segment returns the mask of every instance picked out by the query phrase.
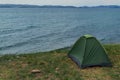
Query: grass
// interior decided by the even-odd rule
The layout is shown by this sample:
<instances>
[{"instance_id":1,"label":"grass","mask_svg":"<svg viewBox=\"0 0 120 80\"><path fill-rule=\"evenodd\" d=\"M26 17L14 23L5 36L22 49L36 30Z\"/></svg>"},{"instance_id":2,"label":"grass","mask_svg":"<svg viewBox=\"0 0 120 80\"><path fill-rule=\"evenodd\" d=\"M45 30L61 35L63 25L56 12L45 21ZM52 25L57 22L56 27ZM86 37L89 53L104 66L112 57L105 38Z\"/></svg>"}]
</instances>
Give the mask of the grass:
<instances>
[{"instance_id":1,"label":"grass","mask_svg":"<svg viewBox=\"0 0 120 80\"><path fill-rule=\"evenodd\" d=\"M38 53L23 54L17 55L4 55L0 57L0 80L119 80L120 78L120 46L119 44L117 45L104 45L104 47L105 47L109 57L110 58L112 63L113 63L113 67L95 67L83 69L80 69L71 59L67 57L68 49L61 49L53 51L41 53L42 52ZM36 69L41 71L38 73L31 73L32 70L34 70Z\"/></svg>"}]
</instances>

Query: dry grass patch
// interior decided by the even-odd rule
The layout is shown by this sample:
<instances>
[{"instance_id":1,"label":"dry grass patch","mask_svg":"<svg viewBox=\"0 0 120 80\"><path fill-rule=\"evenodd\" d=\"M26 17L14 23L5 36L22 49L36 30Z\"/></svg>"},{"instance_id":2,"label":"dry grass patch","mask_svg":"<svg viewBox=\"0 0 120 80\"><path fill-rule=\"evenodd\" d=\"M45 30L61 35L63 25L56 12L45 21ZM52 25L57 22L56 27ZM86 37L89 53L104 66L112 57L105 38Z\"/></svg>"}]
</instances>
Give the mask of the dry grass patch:
<instances>
[{"instance_id":1,"label":"dry grass patch","mask_svg":"<svg viewBox=\"0 0 120 80\"><path fill-rule=\"evenodd\" d=\"M112 77L107 74L107 72L100 67L91 67L93 68L89 68L81 70L82 74L83 72L82 76L84 79L85 80L113 80Z\"/></svg>"}]
</instances>

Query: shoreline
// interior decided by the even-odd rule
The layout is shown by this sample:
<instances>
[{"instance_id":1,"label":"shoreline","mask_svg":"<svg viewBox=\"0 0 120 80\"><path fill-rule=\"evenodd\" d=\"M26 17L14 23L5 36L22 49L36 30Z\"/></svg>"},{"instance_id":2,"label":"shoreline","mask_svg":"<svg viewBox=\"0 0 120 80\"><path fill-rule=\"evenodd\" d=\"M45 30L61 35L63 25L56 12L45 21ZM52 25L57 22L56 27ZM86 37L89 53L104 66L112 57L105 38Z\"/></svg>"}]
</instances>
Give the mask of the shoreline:
<instances>
[{"instance_id":1,"label":"shoreline","mask_svg":"<svg viewBox=\"0 0 120 80\"><path fill-rule=\"evenodd\" d=\"M16 55L25 54L29 54L42 53L50 52L54 51L61 50L63 49L64 51L64 49L69 50L72 48L72 44L71 46L60 48L52 50L44 51L36 51L34 52L30 51L32 52L20 53L4 53L0 54L0 56L7 55ZM107 44L109 43L104 44L106 43L102 44L102 46L109 46L120 45L120 43L114 43L110 44L112 43Z\"/></svg>"}]
</instances>

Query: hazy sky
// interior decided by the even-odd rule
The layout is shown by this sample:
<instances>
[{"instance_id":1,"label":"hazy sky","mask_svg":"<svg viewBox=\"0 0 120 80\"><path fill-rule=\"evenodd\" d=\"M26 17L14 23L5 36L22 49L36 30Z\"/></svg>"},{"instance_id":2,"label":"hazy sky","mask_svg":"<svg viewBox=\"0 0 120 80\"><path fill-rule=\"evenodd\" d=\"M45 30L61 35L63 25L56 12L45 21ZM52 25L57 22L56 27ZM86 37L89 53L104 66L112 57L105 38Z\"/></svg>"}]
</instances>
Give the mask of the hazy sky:
<instances>
[{"instance_id":1,"label":"hazy sky","mask_svg":"<svg viewBox=\"0 0 120 80\"><path fill-rule=\"evenodd\" d=\"M120 5L120 0L0 0L0 4L30 4L45 5L65 5L80 6L87 6L85 5L89 6L104 5Z\"/></svg>"}]
</instances>

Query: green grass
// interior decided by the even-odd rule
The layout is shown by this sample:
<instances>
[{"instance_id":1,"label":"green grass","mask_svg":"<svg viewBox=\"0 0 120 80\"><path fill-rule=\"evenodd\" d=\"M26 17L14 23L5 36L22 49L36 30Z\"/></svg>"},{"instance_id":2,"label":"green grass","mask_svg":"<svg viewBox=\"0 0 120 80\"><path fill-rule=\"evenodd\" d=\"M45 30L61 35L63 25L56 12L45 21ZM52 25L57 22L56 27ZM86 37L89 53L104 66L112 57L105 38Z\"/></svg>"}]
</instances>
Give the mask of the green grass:
<instances>
[{"instance_id":1,"label":"green grass","mask_svg":"<svg viewBox=\"0 0 120 80\"><path fill-rule=\"evenodd\" d=\"M95 67L83 69L80 69L72 60L67 57L68 49L62 49L48 52L40 53L21 54L19 55L5 55L0 57L0 80L119 80L120 78L120 46L119 44L117 45L104 45L104 47L105 47L109 57L110 58L112 63L113 63L113 67ZM40 73L31 73L32 69L33 70L36 69L40 70Z\"/></svg>"}]
</instances>

